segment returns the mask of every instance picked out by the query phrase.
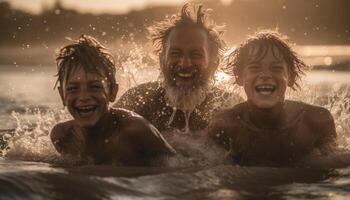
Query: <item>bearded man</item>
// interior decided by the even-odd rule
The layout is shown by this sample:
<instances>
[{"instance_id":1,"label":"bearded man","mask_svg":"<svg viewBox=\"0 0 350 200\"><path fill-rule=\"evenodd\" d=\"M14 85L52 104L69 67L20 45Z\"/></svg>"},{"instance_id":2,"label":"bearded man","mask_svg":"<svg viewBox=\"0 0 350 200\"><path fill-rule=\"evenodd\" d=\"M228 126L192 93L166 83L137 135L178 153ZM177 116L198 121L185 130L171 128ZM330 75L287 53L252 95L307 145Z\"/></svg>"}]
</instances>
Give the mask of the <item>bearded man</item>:
<instances>
[{"instance_id":1,"label":"bearded man","mask_svg":"<svg viewBox=\"0 0 350 200\"><path fill-rule=\"evenodd\" d=\"M130 89L119 99L115 106L131 110L141 115L152 123L161 131L172 129L179 129L187 131L195 131L203 129L207 126L212 113L222 109L230 104L233 100L229 94L213 86L214 80L214 75L218 67L223 46L222 33L224 32L208 17L209 11L200 6L193 9L187 4L183 6L180 13L162 21L149 28L151 37L155 51L159 56L161 75L158 81L145 83ZM190 12L194 9L194 13Z\"/></svg>"}]
</instances>

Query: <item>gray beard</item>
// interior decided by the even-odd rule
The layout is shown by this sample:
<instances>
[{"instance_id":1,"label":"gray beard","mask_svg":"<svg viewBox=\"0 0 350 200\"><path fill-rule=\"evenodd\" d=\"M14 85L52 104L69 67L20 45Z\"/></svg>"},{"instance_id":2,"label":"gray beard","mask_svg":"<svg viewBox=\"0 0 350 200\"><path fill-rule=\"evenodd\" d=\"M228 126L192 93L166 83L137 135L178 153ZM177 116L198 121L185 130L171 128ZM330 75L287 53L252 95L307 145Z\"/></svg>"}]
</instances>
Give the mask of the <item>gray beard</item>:
<instances>
[{"instance_id":1,"label":"gray beard","mask_svg":"<svg viewBox=\"0 0 350 200\"><path fill-rule=\"evenodd\" d=\"M177 110L181 110L185 112L191 112L199 105L204 101L207 95L207 91L209 90L209 84L202 85L191 88L185 88L173 86L164 82L165 94L165 99L167 104Z\"/></svg>"}]
</instances>

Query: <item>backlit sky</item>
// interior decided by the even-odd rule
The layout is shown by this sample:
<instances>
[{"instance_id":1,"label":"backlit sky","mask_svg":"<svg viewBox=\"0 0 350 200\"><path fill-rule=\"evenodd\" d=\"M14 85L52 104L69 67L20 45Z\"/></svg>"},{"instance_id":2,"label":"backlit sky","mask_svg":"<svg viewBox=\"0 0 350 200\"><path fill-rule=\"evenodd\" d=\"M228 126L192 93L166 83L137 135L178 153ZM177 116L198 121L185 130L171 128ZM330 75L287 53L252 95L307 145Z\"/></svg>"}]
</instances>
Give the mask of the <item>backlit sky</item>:
<instances>
[{"instance_id":1,"label":"backlit sky","mask_svg":"<svg viewBox=\"0 0 350 200\"><path fill-rule=\"evenodd\" d=\"M180 5L188 1L182 0L61 0L64 7L68 8L72 8L76 9L81 12L100 13L125 13L133 9L141 9L149 5ZM54 4L55 0L0 0L1 1L9 1L12 7L28 11L32 13L40 13L40 12L44 6L48 7ZM233 0L221 0L222 3L227 3Z\"/></svg>"}]
</instances>

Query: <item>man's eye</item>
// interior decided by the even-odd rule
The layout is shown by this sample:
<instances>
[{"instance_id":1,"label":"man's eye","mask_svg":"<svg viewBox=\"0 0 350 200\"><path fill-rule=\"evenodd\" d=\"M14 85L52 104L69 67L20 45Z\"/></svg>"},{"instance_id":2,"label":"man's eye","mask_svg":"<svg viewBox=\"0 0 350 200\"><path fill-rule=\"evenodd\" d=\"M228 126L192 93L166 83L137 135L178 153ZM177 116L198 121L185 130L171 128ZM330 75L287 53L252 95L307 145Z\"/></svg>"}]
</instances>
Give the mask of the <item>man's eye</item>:
<instances>
[{"instance_id":1,"label":"man's eye","mask_svg":"<svg viewBox=\"0 0 350 200\"><path fill-rule=\"evenodd\" d=\"M179 52L174 51L176 52L171 52L171 56L174 57L180 57L181 55L181 53Z\"/></svg>"},{"instance_id":2,"label":"man's eye","mask_svg":"<svg viewBox=\"0 0 350 200\"><path fill-rule=\"evenodd\" d=\"M256 70L259 69L259 66L257 65L250 65L249 64L248 69Z\"/></svg>"},{"instance_id":3,"label":"man's eye","mask_svg":"<svg viewBox=\"0 0 350 200\"><path fill-rule=\"evenodd\" d=\"M201 58L204 56L200 53L193 53L190 55L194 58Z\"/></svg>"}]
</instances>

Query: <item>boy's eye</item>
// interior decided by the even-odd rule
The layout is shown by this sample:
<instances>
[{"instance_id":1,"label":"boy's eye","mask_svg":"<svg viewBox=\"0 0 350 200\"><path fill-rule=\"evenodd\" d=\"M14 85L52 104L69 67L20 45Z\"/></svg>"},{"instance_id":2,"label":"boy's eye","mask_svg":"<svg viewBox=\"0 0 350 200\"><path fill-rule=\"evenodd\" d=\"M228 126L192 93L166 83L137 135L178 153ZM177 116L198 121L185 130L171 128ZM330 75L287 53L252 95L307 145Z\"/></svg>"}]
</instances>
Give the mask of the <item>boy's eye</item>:
<instances>
[{"instance_id":1,"label":"boy's eye","mask_svg":"<svg viewBox=\"0 0 350 200\"><path fill-rule=\"evenodd\" d=\"M275 71L279 71L283 70L283 67L279 65L274 65L276 66L272 66L272 69Z\"/></svg>"},{"instance_id":2,"label":"boy's eye","mask_svg":"<svg viewBox=\"0 0 350 200\"><path fill-rule=\"evenodd\" d=\"M77 91L78 88L75 86L68 86L66 89L67 92L73 92Z\"/></svg>"},{"instance_id":3,"label":"boy's eye","mask_svg":"<svg viewBox=\"0 0 350 200\"><path fill-rule=\"evenodd\" d=\"M91 85L91 88L95 90L98 90L103 88L103 86L98 84L93 84L95 85Z\"/></svg>"}]
</instances>

